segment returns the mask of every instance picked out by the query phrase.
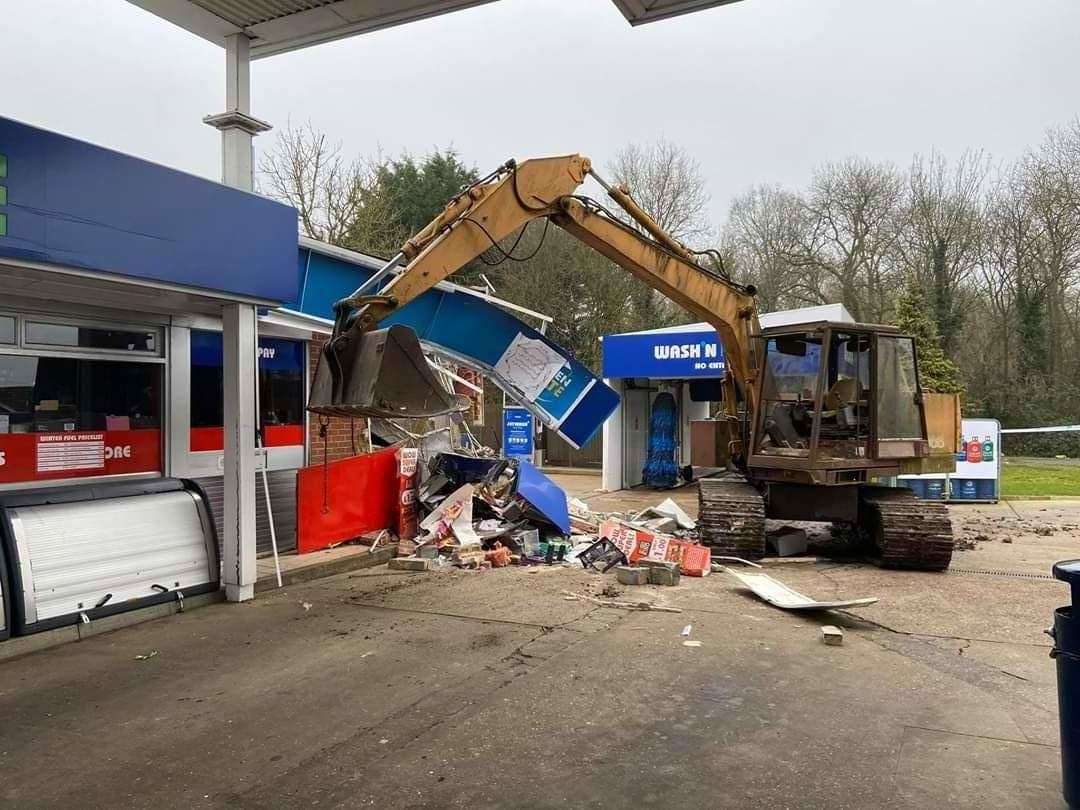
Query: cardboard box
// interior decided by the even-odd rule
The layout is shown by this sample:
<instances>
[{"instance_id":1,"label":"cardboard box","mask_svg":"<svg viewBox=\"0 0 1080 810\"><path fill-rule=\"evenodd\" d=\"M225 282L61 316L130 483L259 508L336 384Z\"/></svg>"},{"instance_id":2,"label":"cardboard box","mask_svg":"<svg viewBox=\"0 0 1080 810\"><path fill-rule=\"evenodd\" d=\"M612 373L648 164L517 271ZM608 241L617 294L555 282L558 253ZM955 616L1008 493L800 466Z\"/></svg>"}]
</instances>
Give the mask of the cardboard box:
<instances>
[{"instance_id":1,"label":"cardboard box","mask_svg":"<svg viewBox=\"0 0 1080 810\"><path fill-rule=\"evenodd\" d=\"M689 576L707 576L711 570L711 558L709 548L701 545L684 541L631 526L616 520L606 520L600 526L600 536L609 538L626 556L631 566L641 559L665 562L676 562L682 574Z\"/></svg>"}]
</instances>

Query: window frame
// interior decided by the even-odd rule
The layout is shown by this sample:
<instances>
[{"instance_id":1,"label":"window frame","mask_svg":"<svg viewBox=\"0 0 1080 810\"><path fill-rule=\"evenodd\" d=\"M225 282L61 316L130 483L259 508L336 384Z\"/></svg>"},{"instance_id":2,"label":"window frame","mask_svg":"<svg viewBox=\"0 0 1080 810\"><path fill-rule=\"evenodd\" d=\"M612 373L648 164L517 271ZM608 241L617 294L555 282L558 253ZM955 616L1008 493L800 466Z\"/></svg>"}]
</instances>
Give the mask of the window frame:
<instances>
[{"instance_id":1,"label":"window frame","mask_svg":"<svg viewBox=\"0 0 1080 810\"><path fill-rule=\"evenodd\" d=\"M81 357L85 359L124 359L137 362L152 362L165 363L165 327L161 325L78 318L63 318L55 316L32 314L16 314L16 347L25 353L46 356ZM34 323L124 331L154 332L158 348L154 351L103 349L32 342L27 336L29 326ZM13 348L12 344L0 344L0 352Z\"/></svg>"},{"instance_id":2,"label":"window frame","mask_svg":"<svg viewBox=\"0 0 1080 810\"><path fill-rule=\"evenodd\" d=\"M7 348L17 347L19 345L20 333L20 322L18 314L14 312L5 310L0 310L0 319L10 319L13 324L13 338L11 342L6 342L0 339L0 350Z\"/></svg>"},{"instance_id":3,"label":"window frame","mask_svg":"<svg viewBox=\"0 0 1080 810\"><path fill-rule=\"evenodd\" d=\"M265 449L270 453L295 448L303 448L306 455L309 439L309 422L306 403L311 371L310 358L310 340L302 336L260 329L257 338L257 345L261 350L263 341L279 341L296 345L299 356L297 401L299 421L280 424L268 424L264 422L264 410L266 403L259 397L259 411L256 415L256 426L262 437ZM221 423L196 425L194 410L195 392L195 365L193 348L196 334L223 336L222 330L209 326L191 326L188 331L188 359L187 372L189 400L186 406L188 421L188 452L192 454L221 454L223 449L192 449L191 436L194 430L223 430L223 413ZM267 429L281 426L302 428L302 436L299 442L287 444L267 444ZM256 371L257 385L262 386L266 370L262 367L263 360L259 356L256 360ZM204 366L221 369L224 366Z\"/></svg>"},{"instance_id":4,"label":"window frame","mask_svg":"<svg viewBox=\"0 0 1080 810\"><path fill-rule=\"evenodd\" d=\"M881 435L880 418L877 404L873 409L873 436L875 457L880 457L879 445L883 443L923 441L927 435L927 429L918 353L914 336L902 333L876 333L874 343L874 358L872 364L874 390L880 402L884 399L881 394L881 384L879 378L880 344L883 339L897 339L911 341L914 376L915 402L921 435L917 437L885 437Z\"/></svg>"},{"instance_id":5,"label":"window frame","mask_svg":"<svg viewBox=\"0 0 1080 810\"><path fill-rule=\"evenodd\" d=\"M158 470L137 472L75 476L68 478L33 480L0 483L0 492L50 486L66 486L112 480L145 479L161 478L169 474L168 441L170 417L171 386L166 345L169 332L167 324L92 318L83 316L64 318L35 311L20 311L5 309L0 314L15 319L15 343L0 343L0 356L13 356L135 363L160 366L160 408L159 443L160 465ZM159 352L104 350L82 347L66 347L43 344L25 343L25 325L28 321L124 330L155 330L158 336ZM81 432L103 432L99 431L76 431Z\"/></svg>"}]
</instances>

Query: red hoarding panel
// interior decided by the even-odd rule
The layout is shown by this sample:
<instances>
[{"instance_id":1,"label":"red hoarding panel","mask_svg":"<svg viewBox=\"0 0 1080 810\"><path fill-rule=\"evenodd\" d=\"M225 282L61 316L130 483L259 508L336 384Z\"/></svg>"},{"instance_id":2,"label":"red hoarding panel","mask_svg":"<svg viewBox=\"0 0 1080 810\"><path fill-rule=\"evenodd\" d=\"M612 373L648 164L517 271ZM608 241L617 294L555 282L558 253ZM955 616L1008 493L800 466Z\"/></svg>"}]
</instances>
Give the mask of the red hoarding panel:
<instances>
[{"instance_id":1,"label":"red hoarding panel","mask_svg":"<svg viewBox=\"0 0 1080 810\"><path fill-rule=\"evenodd\" d=\"M158 429L141 430L75 431L47 433L0 434L0 483L61 480L68 478L161 471L161 435Z\"/></svg>"},{"instance_id":2,"label":"red hoarding panel","mask_svg":"<svg viewBox=\"0 0 1080 810\"><path fill-rule=\"evenodd\" d=\"M304 442L304 425L296 425L272 425L263 427L264 442L266 447L302 446ZM198 427L190 429L189 448L191 452L222 451L224 447L224 427Z\"/></svg>"},{"instance_id":3,"label":"red hoarding panel","mask_svg":"<svg viewBox=\"0 0 1080 810\"><path fill-rule=\"evenodd\" d=\"M398 479L395 447L301 469L297 475L297 539L298 553L308 553L354 538L366 533L390 528L397 521Z\"/></svg>"}]
</instances>

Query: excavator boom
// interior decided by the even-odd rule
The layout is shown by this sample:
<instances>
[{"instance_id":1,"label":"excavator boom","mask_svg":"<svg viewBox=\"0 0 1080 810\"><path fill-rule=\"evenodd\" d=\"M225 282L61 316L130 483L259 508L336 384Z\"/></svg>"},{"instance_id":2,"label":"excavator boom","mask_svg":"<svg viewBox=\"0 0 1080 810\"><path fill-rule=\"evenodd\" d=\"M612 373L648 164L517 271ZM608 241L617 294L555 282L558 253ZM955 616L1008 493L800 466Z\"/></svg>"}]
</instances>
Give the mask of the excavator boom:
<instances>
[{"instance_id":1,"label":"excavator boom","mask_svg":"<svg viewBox=\"0 0 1080 810\"><path fill-rule=\"evenodd\" d=\"M590 160L578 154L507 163L451 200L440 215L403 245L399 254L375 281L389 275L397 260L406 264L382 290L369 292L372 282L337 304L334 334L325 346L312 389L308 408L318 413L355 416L382 415L392 411L402 416L431 416L454 408L443 397L422 395L425 383L419 381L406 397L409 404L400 404L379 393L386 387L373 378L372 358L383 356L374 346L377 324L534 220L547 219L717 329L728 365L729 413L734 414L735 388L746 402L746 412L754 413L756 371L751 336L759 331L752 288L744 287L696 262L695 254L669 235L635 202L626 188L609 185L593 173ZM596 203L574 194L589 176L596 178L614 200L641 229L614 217ZM395 381L399 395L404 389L400 377Z\"/></svg>"}]
</instances>

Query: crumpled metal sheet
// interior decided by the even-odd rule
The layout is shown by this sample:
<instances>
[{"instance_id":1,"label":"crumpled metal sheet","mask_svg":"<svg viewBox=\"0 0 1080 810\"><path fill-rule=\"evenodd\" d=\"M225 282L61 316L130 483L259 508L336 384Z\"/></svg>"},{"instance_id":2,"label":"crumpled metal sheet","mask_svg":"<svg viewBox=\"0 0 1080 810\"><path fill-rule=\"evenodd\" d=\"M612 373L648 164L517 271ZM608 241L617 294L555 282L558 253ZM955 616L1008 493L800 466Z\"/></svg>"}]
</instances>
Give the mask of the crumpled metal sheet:
<instances>
[{"instance_id":1,"label":"crumpled metal sheet","mask_svg":"<svg viewBox=\"0 0 1080 810\"><path fill-rule=\"evenodd\" d=\"M561 531L563 535L570 535L571 529L566 492L526 460L518 463L518 476L516 488L516 494L525 500L535 510Z\"/></svg>"}]
</instances>

